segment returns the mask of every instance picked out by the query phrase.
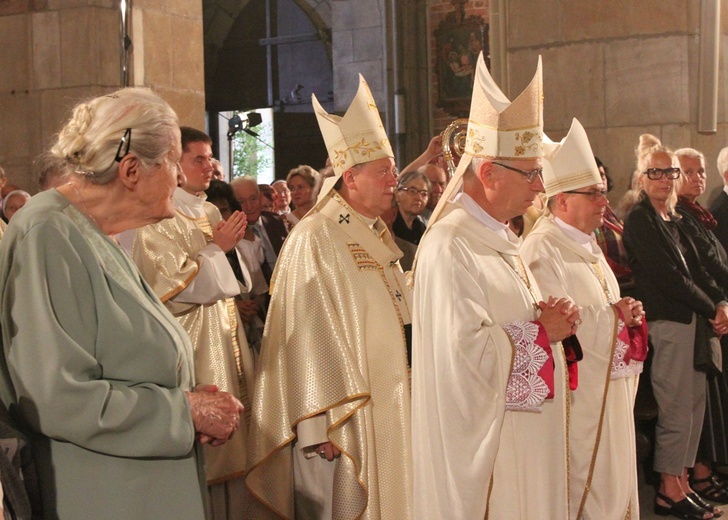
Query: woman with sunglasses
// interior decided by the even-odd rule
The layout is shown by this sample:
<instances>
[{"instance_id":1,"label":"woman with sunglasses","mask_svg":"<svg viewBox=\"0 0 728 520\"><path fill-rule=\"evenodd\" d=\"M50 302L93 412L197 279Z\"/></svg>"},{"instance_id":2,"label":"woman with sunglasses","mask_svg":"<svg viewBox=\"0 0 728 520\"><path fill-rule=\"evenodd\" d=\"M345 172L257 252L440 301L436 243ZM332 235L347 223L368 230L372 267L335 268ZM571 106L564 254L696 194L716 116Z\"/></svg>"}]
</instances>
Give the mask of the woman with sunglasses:
<instances>
[{"instance_id":1,"label":"woman with sunglasses","mask_svg":"<svg viewBox=\"0 0 728 520\"><path fill-rule=\"evenodd\" d=\"M702 266L696 246L674 209L677 200L676 181L680 175L679 163L671 150L663 146L657 138L649 134L642 134L637 150L637 168L642 197L626 218L623 238L636 285L636 298L642 300L648 321L648 328L654 355L651 368L651 381L659 412L656 430L654 468L660 475L660 484L654 503L655 514L691 519L710 519L722 515L722 511L701 499L691 488L688 482L687 471L695 462L705 406L705 374L694 368L694 350L696 330L696 316L708 319L718 334L728 333L728 298Z\"/></svg>"},{"instance_id":2,"label":"woman with sunglasses","mask_svg":"<svg viewBox=\"0 0 728 520\"><path fill-rule=\"evenodd\" d=\"M78 104L51 151L66 162L68 173L65 184L35 196L13 218L0 245L0 318L4 356L0 356L0 396L31 445L37 470L43 510L33 518L114 520L149 519L199 520L204 517L202 460L197 457L200 442L220 445L238 429L242 406L237 399L211 386L194 389L193 351L189 337L142 278L140 273L115 240L115 234L174 216L172 195L180 179L181 142L177 116L167 103L147 89L130 88Z\"/></svg>"},{"instance_id":3,"label":"woman with sunglasses","mask_svg":"<svg viewBox=\"0 0 728 520\"><path fill-rule=\"evenodd\" d=\"M400 175L395 190L395 202L398 210L392 228L396 243L405 254L399 261L404 271L410 270L418 246L426 227L424 223L418 216L425 210L431 187L431 182L425 174L417 171L408 171Z\"/></svg>"}]
</instances>

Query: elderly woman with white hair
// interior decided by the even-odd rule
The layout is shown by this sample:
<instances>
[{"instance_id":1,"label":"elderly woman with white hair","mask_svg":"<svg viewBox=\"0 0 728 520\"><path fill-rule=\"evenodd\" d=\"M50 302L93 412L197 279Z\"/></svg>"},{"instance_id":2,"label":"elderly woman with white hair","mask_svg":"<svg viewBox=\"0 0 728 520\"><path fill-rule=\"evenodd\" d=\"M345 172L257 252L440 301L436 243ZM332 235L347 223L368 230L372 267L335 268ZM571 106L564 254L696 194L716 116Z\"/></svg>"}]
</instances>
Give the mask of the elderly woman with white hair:
<instances>
[{"instance_id":1,"label":"elderly woman with white hair","mask_svg":"<svg viewBox=\"0 0 728 520\"><path fill-rule=\"evenodd\" d=\"M706 190L705 156L699 151L691 148L683 148L674 152L680 163L682 174L678 187L679 198L675 209L683 218L683 224L694 241L702 264L723 290L728 293L728 254L713 232L718 222L710 212L699 203L698 199ZM728 464L728 387L723 369L723 363L718 362L718 367L712 361L705 365L707 385L706 394L706 410L696 463L691 474L691 487L704 499L722 503L728 503L728 492L725 488L726 482L711 470L713 464L724 465ZM717 351L720 347L724 359L728 358L728 337L721 338L722 347L708 336L696 338L709 354L708 345L713 345Z\"/></svg>"},{"instance_id":2,"label":"elderly woman with white hair","mask_svg":"<svg viewBox=\"0 0 728 520\"><path fill-rule=\"evenodd\" d=\"M4 354L0 359L0 396L32 444L43 502L43 518L117 520L145 518L199 520L205 516L198 443L223 444L237 429L242 406L235 398L210 386L194 388L193 352L188 336L146 283L114 238L115 234L174 216L172 194L179 180L180 134L176 113L150 90L131 88L79 104L58 137L52 153L66 160L71 172L65 184L37 195L13 218L0 245L0 317Z\"/></svg>"},{"instance_id":3,"label":"elderly woman with white hair","mask_svg":"<svg viewBox=\"0 0 728 520\"><path fill-rule=\"evenodd\" d=\"M660 484L654 503L654 513L692 519L707 519L719 516L723 513L698 496L688 482L687 472L695 463L705 407L706 383L705 373L695 368L694 353L699 320L719 334L728 333L728 303L726 294L704 268L693 238L675 208L677 199L676 182L681 174L678 161L673 152L662 145L657 138L649 134L642 134L637 151L637 172L642 191L640 199L627 216L623 238L635 280L635 296L643 302L654 355L651 368L651 382L658 408L655 445L654 468L660 475Z\"/></svg>"},{"instance_id":4,"label":"elderly woman with white hair","mask_svg":"<svg viewBox=\"0 0 728 520\"><path fill-rule=\"evenodd\" d=\"M27 203L31 196L28 192L21 190L14 190L6 195L3 199L2 208L3 215L8 222L9 222L13 215Z\"/></svg>"}]
</instances>

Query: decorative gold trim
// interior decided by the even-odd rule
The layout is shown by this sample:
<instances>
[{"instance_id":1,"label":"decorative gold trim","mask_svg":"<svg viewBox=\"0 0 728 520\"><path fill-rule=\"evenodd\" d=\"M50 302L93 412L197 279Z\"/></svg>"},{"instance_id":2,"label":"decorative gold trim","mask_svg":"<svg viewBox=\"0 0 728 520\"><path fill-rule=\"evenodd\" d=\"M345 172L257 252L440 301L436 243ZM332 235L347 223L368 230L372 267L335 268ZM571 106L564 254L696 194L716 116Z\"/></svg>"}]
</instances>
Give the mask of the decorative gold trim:
<instances>
[{"instance_id":1,"label":"decorative gold trim","mask_svg":"<svg viewBox=\"0 0 728 520\"><path fill-rule=\"evenodd\" d=\"M591 459L589 470L578 512L576 518L581 518L590 489L592 479L595 468L596 459L600 442L606 406L606 401L611 378L611 360L613 359L616 346L617 333L619 322L619 317L616 309L612 306L612 310L615 314L615 323L612 338L612 346L610 352L609 363L607 363L606 379L604 389L596 437Z\"/></svg>"},{"instance_id":2,"label":"decorative gold trim","mask_svg":"<svg viewBox=\"0 0 728 520\"><path fill-rule=\"evenodd\" d=\"M189 285L199 272L199 264L196 263L196 268L192 274L177 287L171 291L164 295L159 298L164 303L176 296L188 287Z\"/></svg>"},{"instance_id":3,"label":"decorative gold trim","mask_svg":"<svg viewBox=\"0 0 728 520\"><path fill-rule=\"evenodd\" d=\"M236 303L234 298L225 298L226 309L228 313L233 351L238 379L238 385L240 400L244 407L243 418L245 431L247 432L250 424L250 417L252 408L243 364L242 353L240 343L238 339L238 315Z\"/></svg>"},{"instance_id":4,"label":"decorative gold trim","mask_svg":"<svg viewBox=\"0 0 728 520\"><path fill-rule=\"evenodd\" d=\"M335 403L329 407L315 412L301 418L289 426L292 432L296 429L297 425L304 420L325 413L329 410L364 398L362 402L329 428L327 428L327 437L331 430L341 424L357 411L366 405L371 399L370 394L355 394ZM276 454L283 450L297 438L297 434L293 432L293 435L284 440L280 445L275 448L265 457L261 461L254 465L248 470L247 474L251 475L255 469L265 464ZM245 483L246 487L252 496L276 515L283 519L290 520L262 498L251 488L246 479ZM368 491L357 478L357 481L368 497ZM351 459L356 469L356 462L347 452L346 455Z\"/></svg>"}]
</instances>

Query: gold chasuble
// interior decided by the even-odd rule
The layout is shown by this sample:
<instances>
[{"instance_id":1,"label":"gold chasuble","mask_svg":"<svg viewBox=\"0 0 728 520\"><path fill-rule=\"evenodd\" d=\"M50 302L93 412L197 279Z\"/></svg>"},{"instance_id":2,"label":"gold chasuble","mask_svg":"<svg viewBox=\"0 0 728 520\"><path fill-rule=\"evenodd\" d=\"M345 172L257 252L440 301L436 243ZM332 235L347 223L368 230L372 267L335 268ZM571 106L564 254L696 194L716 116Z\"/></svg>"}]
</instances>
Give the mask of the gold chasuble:
<instances>
[{"instance_id":1,"label":"gold chasuble","mask_svg":"<svg viewBox=\"0 0 728 520\"><path fill-rule=\"evenodd\" d=\"M133 248L133 257L145 279L190 336L194 349L194 360L196 384L215 384L219 390L228 392L239 398L246 408L245 423L224 445L217 447L205 446L205 463L208 486L244 475L246 463L247 418L249 413L248 383L252 387L253 365L246 339L239 326L238 314L232 297L223 297L209 303L189 303L190 298L178 297L198 276L207 258L198 256L198 252L212 242L212 230L222 220L218 209L212 204L200 201L204 214L201 218L188 215L183 204L181 209L180 198L185 196L178 187L175 197L177 208L175 217L137 230Z\"/></svg>"},{"instance_id":2,"label":"gold chasuble","mask_svg":"<svg viewBox=\"0 0 728 520\"><path fill-rule=\"evenodd\" d=\"M331 512L334 519L412 519L410 424L410 392L408 379L404 325L410 323L409 294L398 261L402 255L381 219L375 221L373 229L335 193L319 203L320 211L313 212L299 222L288 237L278 261L272 285L272 298L265 329L251 419L248 488L264 506L256 504L250 518L293 518L301 514L294 504L294 453L298 426L303 420L324 415L327 439L341 450L341 457L328 464L335 464Z\"/></svg>"}]
</instances>

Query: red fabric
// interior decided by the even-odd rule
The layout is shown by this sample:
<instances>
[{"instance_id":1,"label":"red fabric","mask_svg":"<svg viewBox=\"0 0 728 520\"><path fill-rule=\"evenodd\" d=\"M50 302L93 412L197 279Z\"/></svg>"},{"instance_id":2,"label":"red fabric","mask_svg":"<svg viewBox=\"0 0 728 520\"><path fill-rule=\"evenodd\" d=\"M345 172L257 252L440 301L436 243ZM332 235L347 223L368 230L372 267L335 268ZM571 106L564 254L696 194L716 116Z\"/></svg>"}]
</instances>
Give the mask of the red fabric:
<instances>
[{"instance_id":1,"label":"red fabric","mask_svg":"<svg viewBox=\"0 0 728 520\"><path fill-rule=\"evenodd\" d=\"M632 360L642 362L646 360L648 352L648 333L646 320L643 318L641 325L632 327L624 327L619 335L620 339L630 346L624 356L624 362L628 364ZM620 309L617 308L619 319L625 323L627 323Z\"/></svg>"},{"instance_id":2,"label":"red fabric","mask_svg":"<svg viewBox=\"0 0 728 520\"><path fill-rule=\"evenodd\" d=\"M554 366L555 366L553 354L546 331L542 324L538 321L533 322L538 326L538 335L535 341L535 343L543 349L549 358L544 364L538 373L539 377L541 377L549 389L547 399L553 399L555 395L554 372Z\"/></svg>"},{"instance_id":3,"label":"red fabric","mask_svg":"<svg viewBox=\"0 0 728 520\"><path fill-rule=\"evenodd\" d=\"M578 388L578 363L583 357L583 353L575 335L573 335L561 342L564 349L564 353L567 364L567 369L569 380L569 387L572 392Z\"/></svg>"}]
</instances>

